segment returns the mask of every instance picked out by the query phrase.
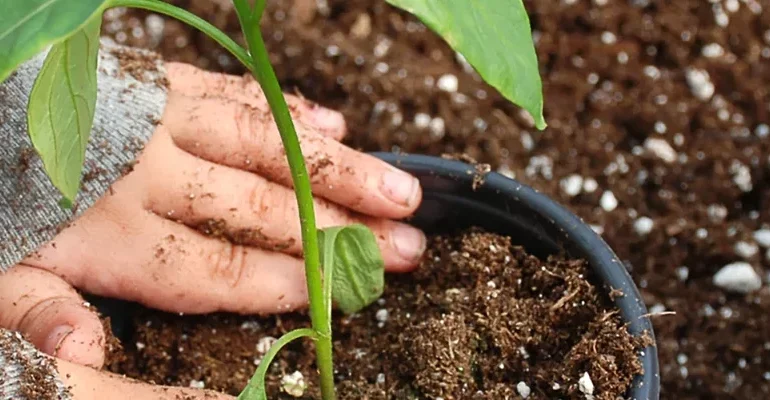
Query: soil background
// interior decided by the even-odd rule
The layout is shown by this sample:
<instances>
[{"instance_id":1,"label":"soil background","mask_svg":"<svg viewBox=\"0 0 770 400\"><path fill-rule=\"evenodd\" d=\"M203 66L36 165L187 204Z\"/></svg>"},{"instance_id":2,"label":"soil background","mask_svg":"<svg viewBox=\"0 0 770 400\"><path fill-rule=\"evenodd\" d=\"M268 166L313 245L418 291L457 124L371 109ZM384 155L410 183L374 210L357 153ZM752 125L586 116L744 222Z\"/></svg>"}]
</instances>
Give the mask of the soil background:
<instances>
[{"instance_id":1,"label":"soil background","mask_svg":"<svg viewBox=\"0 0 770 400\"><path fill-rule=\"evenodd\" d=\"M443 42L413 18L377 0L271 0L263 27L283 87L345 114L350 130L349 145L368 151L381 150L431 154L464 153L557 199L595 227L625 262L653 313L660 355L664 399L761 399L770 394L770 292L767 287L748 295L730 294L712 284L713 275L729 262L746 261L769 283L770 253L754 241L753 232L770 226L770 40L770 0L631 0L567 0L527 1L543 78L548 129L536 132L530 119L484 83ZM168 60L187 61L211 70L242 73L235 62L211 42L177 24L139 12L110 11L103 29L120 42L157 49ZM238 36L239 28L228 0L174 0L179 4ZM702 85L699 92L688 85L688 71L705 70L714 86ZM459 82L457 92L439 89L438 81L449 74ZM579 178L584 182L578 194L570 189ZM421 123L420 112L431 118L428 127Z\"/></svg>"}]
</instances>

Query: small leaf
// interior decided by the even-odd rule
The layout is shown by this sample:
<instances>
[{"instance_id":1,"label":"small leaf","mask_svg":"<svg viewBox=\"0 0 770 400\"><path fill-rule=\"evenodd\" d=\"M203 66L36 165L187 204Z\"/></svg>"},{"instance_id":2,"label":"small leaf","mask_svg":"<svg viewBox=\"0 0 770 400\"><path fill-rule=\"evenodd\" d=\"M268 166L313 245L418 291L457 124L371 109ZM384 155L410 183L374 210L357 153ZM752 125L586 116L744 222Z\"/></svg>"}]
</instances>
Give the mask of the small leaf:
<instances>
[{"instance_id":1,"label":"small leaf","mask_svg":"<svg viewBox=\"0 0 770 400\"><path fill-rule=\"evenodd\" d=\"M100 12L107 4L107 0L0 0L0 68L0 82L4 81L19 65L37 54L48 46L63 40L83 27L92 17Z\"/></svg>"},{"instance_id":2,"label":"small leaf","mask_svg":"<svg viewBox=\"0 0 770 400\"><path fill-rule=\"evenodd\" d=\"M94 117L97 92L96 72L101 18L96 17L81 30L76 32L66 40L52 47L36 80L30 95L28 107L28 131L33 145L41 157L45 169L52 182L70 202L74 202L79 188L82 169L87 145Z\"/></svg>"},{"instance_id":3,"label":"small leaf","mask_svg":"<svg viewBox=\"0 0 770 400\"><path fill-rule=\"evenodd\" d=\"M260 362L258 367L254 374L250 379L247 385L237 398L237 400L267 400L267 396L265 388L265 377L270 364L281 349L294 340L304 337L316 338L316 334L311 328L299 328L285 334L277 340L264 356Z\"/></svg>"},{"instance_id":4,"label":"small leaf","mask_svg":"<svg viewBox=\"0 0 770 400\"><path fill-rule=\"evenodd\" d=\"M529 19L522 0L387 0L390 4L403 9L417 16L429 27L442 36L453 49L464 56L469 63L476 69L486 82L500 91L502 95L528 111L534 119L538 129L544 129L546 125L543 115L543 102L542 87Z\"/></svg>"},{"instance_id":5,"label":"small leaf","mask_svg":"<svg viewBox=\"0 0 770 400\"><path fill-rule=\"evenodd\" d=\"M342 311L349 314L359 311L379 298L384 290L384 263L375 236L366 226L357 224L341 227L328 228L318 231L321 244L322 264L326 272L331 265L331 295L338 306ZM325 292L328 287L325 282Z\"/></svg>"}]
</instances>

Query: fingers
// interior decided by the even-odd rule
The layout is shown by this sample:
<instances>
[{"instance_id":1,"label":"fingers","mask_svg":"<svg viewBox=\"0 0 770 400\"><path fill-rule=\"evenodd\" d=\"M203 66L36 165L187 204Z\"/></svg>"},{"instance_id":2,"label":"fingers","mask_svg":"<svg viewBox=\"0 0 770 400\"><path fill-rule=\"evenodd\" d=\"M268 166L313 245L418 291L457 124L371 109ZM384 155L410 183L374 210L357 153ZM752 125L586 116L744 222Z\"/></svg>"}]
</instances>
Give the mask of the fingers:
<instances>
[{"instance_id":1,"label":"fingers","mask_svg":"<svg viewBox=\"0 0 770 400\"><path fill-rule=\"evenodd\" d=\"M173 387L150 385L113 374L96 370L64 361L57 361L57 368L64 385L69 388L73 400L102 400L106 398L113 400L176 400L180 399L191 400L234 400L235 398L217 392Z\"/></svg>"},{"instance_id":2,"label":"fingers","mask_svg":"<svg viewBox=\"0 0 770 400\"><path fill-rule=\"evenodd\" d=\"M24 265L18 265L5 274L0 274L0 327L19 331L26 335L35 346L47 354L80 364L100 368L104 362L104 349L105 339L102 325L96 314L86 307L84 301L70 285L52 273Z\"/></svg>"},{"instance_id":3,"label":"fingers","mask_svg":"<svg viewBox=\"0 0 770 400\"><path fill-rule=\"evenodd\" d=\"M255 172L283 185L291 187L291 179L282 143L274 124L266 111L260 111L238 102L215 99L194 99L183 96L170 94L163 120L177 146L197 156L215 163ZM419 183L416 178L369 155L355 151L331 139L322 136L306 125L299 122L297 127L315 193L333 202L362 213L379 217L397 219L411 215L420 203L422 194Z\"/></svg>"},{"instance_id":4,"label":"fingers","mask_svg":"<svg viewBox=\"0 0 770 400\"><path fill-rule=\"evenodd\" d=\"M306 307L307 300L303 261L284 254L236 245L214 238L206 237L191 229L148 212L130 210L132 217L129 221L111 221L112 207L119 207L108 202L89 209L76 223L62 232L53 243L46 246L38 252L38 256L27 261L66 277L71 284L96 295L120 298L171 312L200 313L223 311L247 314L284 312ZM99 250L78 254L80 264L76 267L70 266L72 255L58 250L78 246L84 236L89 238L90 248Z\"/></svg>"},{"instance_id":5,"label":"fingers","mask_svg":"<svg viewBox=\"0 0 770 400\"><path fill-rule=\"evenodd\" d=\"M188 64L182 63L167 63L166 67L171 91L192 98L223 98L233 100L269 113L269 107L259 84L250 76L243 77L216 73L204 71ZM338 112L317 105L299 97L290 95L285 96L294 121L311 126L320 134L336 140L342 140L347 132L344 117Z\"/></svg>"},{"instance_id":6,"label":"fingers","mask_svg":"<svg viewBox=\"0 0 770 400\"><path fill-rule=\"evenodd\" d=\"M302 253L301 232L296 201L292 190L251 173L206 162L175 148L168 138L167 143L160 143L150 151L163 152L167 157L154 156L148 153L147 161L139 166L153 172L153 185L150 189L151 202L147 206L158 214L177 220L191 226L202 226L206 229L219 231L233 242L286 252L298 256ZM387 268L392 271L401 271L410 269L416 265L425 248L425 238L422 232L405 224L369 217L354 217L349 211L321 199L316 199L315 206L317 224L320 228L361 223L368 225L377 237Z\"/></svg>"}]
</instances>

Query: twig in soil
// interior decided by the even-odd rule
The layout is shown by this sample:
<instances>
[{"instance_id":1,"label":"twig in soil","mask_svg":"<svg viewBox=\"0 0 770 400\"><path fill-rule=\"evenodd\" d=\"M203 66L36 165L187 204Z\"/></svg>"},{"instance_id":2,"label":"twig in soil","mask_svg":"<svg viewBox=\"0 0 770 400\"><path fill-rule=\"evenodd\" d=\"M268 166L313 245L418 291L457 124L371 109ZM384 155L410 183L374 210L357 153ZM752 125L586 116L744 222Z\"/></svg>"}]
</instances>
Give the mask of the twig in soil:
<instances>
[{"instance_id":1,"label":"twig in soil","mask_svg":"<svg viewBox=\"0 0 770 400\"><path fill-rule=\"evenodd\" d=\"M662 311L664 312L652 313L648 313L640 316L639 318L651 317L658 316L665 316L674 315L678 314L674 311Z\"/></svg>"},{"instance_id":2,"label":"twig in soil","mask_svg":"<svg viewBox=\"0 0 770 400\"><path fill-rule=\"evenodd\" d=\"M554 311L561 308L562 307L579 293L579 290L575 290L567 295L558 300L558 301L551 306L551 311Z\"/></svg>"},{"instance_id":3,"label":"twig in soil","mask_svg":"<svg viewBox=\"0 0 770 400\"><path fill-rule=\"evenodd\" d=\"M619 311L615 310L610 312L605 313L599 321L601 322L605 322L606 321L613 316L619 313L617 312Z\"/></svg>"}]
</instances>

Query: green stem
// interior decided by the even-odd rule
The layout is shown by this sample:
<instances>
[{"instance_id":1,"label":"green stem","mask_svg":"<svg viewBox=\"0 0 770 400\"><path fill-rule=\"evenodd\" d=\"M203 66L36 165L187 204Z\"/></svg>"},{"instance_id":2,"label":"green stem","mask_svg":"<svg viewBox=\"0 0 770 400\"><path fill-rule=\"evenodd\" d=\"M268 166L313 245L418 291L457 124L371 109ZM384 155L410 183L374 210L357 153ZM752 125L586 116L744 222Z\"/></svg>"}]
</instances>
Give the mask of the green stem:
<instances>
[{"instance_id":1,"label":"green stem","mask_svg":"<svg viewBox=\"0 0 770 400\"><path fill-rule=\"evenodd\" d=\"M193 14L185 10L164 2L157 0L111 0L108 7L130 7L143 9L163 14L181 21L201 31L218 43L228 51L245 66L253 71L252 59L246 50L220 30L208 22Z\"/></svg>"},{"instance_id":2,"label":"green stem","mask_svg":"<svg viewBox=\"0 0 770 400\"><path fill-rule=\"evenodd\" d=\"M265 385L264 380L267 373L267 370L275 357L281 349L292 341L304 337L316 338L316 332L309 328L301 328L289 332L280 337L269 349L262 359L255 373L249 381L247 386L237 399L250 399L259 398L256 393L264 393L265 389Z\"/></svg>"},{"instance_id":3,"label":"green stem","mask_svg":"<svg viewBox=\"0 0 770 400\"><path fill-rule=\"evenodd\" d=\"M254 6L253 17L255 21L260 21L266 7L267 0L256 0L256 2Z\"/></svg>"},{"instance_id":4,"label":"green stem","mask_svg":"<svg viewBox=\"0 0 770 400\"><path fill-rule=\"evenodd\" d=\"M277 78L271 64L258 22L248 13L239 13L239 19L252 56L252 72L262 87L280 133L292 176L298 207L301 227L311 322L316 334L316 360L319 370L323 400L332 400L336 398L334 384L332 349L331 322L325 308L322 284L319 245L313 202L312 189L298 137L285 99ZM245 10L246 0L235 0L235 6ZM261 7L258 0L257 9Z\"/></svg>"}]
</instances>

